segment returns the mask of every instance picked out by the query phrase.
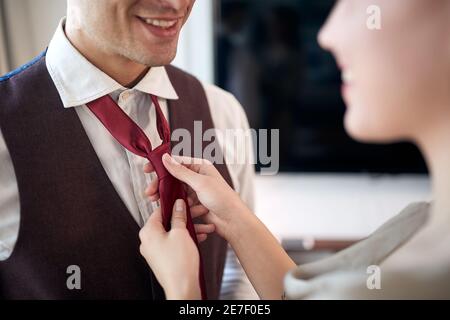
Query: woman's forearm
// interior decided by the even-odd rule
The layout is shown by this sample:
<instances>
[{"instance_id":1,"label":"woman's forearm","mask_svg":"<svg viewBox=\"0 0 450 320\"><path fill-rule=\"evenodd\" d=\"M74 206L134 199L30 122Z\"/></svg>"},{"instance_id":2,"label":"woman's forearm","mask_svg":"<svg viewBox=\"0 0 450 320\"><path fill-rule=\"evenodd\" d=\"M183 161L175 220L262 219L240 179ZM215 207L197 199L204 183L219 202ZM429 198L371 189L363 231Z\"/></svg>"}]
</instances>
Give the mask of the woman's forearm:
<instances>
[{"instance_id":1,"label":"woman's forearm","mask_svg":"<svg viewBox=\"0 0 450 320\"><path fill-rule=\"evenodd\" d=\"M249 209L245 208L239 212L230 229L229 236L226 238L234 250L248 277L261 299L269 300L281 299L284 291L283 282L285 275L296 266L292 259L288 255L273 235L266 227Z\"/></svg>"}]
</instances>

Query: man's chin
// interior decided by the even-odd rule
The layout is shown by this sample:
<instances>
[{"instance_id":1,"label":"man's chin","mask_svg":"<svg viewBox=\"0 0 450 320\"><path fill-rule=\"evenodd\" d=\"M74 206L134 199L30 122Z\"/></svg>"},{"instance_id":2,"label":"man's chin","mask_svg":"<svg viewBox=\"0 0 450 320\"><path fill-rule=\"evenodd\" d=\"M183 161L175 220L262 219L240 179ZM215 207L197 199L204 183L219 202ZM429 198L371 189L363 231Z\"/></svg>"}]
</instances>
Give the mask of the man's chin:
<instances>
[{"instance_id":1,"label":"man's chin","mask_svg":"<svg viewBox=\"0 0 450 320\"><path fill-rule=\"evenodd\" d=\"M149 67L156 67L168 65L175 59L176 55L176 49L175 51L149 54L146 51L144 54L137 56L132 57L130 60Z\"/></svg>"}]
</instances>

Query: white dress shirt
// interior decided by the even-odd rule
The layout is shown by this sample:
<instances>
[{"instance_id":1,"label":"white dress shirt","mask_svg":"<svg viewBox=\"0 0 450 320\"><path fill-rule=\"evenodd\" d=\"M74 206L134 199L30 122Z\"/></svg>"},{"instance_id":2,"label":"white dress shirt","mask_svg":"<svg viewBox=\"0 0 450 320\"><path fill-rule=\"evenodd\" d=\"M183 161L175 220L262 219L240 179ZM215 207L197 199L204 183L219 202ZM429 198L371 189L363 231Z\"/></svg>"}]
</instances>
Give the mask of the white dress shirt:
<instances>
[{"instance_id":1,"label":"white dress shirt","mask_svg":"<svg viewBox=\"0 0 450 320\"><path fill-rule=\"evenodd\" d=\"M158 146L161 142L156 129L156 118L149 94L157 95L164 113L168 118L167 100L177 100L178 96L173 87L164 67L152 67L142 80L133 88L125 88L93 65L73 47L65 35L63 18L49 45L46 58L47 68L62 100L63 108L74 108L107 175L136 222L142 227L153 211L154 206L145 195L144 191L154 176L143 174L143 167L148 161L124 149L90 111L85 104L109 93L118 104L144 131L154 146ZM3 137L0 131L0 260L6 260L12 253L19 232L20 210L19 193L12 162ZM242 107L232 95L212 85L203 84L206 93L215 127L220 130L233 129L248 129L248 122ZM253 188L254 168L250 163L245 165L228 165L229 171L236 190L251 208L253 206ZM246 282L242 276L242 271L236 272L235 256L228 256L226 269L233 268L225 271L224 284L225 289L227 277L233 284ZM252 159L252 149L248 148L249 159Z\"/></svg>"}]
</instances>

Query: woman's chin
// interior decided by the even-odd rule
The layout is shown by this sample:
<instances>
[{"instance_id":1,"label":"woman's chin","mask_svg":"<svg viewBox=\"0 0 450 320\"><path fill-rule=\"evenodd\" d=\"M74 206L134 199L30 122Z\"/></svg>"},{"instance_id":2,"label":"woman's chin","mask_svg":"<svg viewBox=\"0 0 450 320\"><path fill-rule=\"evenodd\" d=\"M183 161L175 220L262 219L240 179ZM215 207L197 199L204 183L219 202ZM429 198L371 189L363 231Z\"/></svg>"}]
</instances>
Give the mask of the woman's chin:
<instances>
[{"instance_id":1,"label":"woman's chin","mask_svg":"<svg viewBox=\"0 0 450 320\"><path fill-rule=\"evenodd\" d=\"M344 124L345 130L350 137L354 140L363 143L373 143L377 144L382 143L392 143L398 141L400 138L392 133L388 128L376 127L373 123L369 123L366 121L360 121L353 119L351 115L346 114ZM368 118L362 117L366 120Z\"/></svg>"},{"instance_id":2,"label":"woman's chin","mask_svg":"<svg viewBox=\"0 0 450 320\"><path fill-rule=\"evenodd\" d=\"M383 134L383 130L378 130L374 129L372 125L361 119L357 119L350 113L352 112L347 112L345 116L344 122L344 126L347 133L351 138L358 142L365 143L387 143L391 140ZM367 118L364 115L363 118Z\"/></svg>"}]
</instances>

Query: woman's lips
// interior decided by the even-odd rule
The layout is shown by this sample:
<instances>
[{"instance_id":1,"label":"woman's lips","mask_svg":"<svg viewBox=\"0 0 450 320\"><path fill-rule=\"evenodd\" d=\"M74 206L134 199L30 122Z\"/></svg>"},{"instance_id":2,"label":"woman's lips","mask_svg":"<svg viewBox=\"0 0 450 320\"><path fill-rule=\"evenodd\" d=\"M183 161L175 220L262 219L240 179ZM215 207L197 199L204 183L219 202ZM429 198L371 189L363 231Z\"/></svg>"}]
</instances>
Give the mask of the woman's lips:
<instances>
[{"instance_id":1,"label":"woman's lips","mask_svg":"<svg viewBox=\"0 0 450 320\"><path fill-rule=\"evenodd\" d=\"M350 70L346 69L343 69L341 73L342 83L341 90L343 98L346 100L348 99L349 91L351 87L354 80L353 74Z\"/></svg>"},{"instance_id":2,"label":"woman's lips","mask_svg":"<svg viewBox=\"0 0 450 320\"><path fill-rule=\"evenodd\" d=\"M352 83L354 79L353 73L349 70L347 69L343 69L341 73L341 78L343 83L348 84Z\"/></svg>"},{"instance_id":3,"label":"woman's lips","mask_svg":"<svg viewBox=\"0 0 450 320\"><path fill-rule=\"evenodd\" d=\"M349 93L349 85L343 83L341 86L341 94L344 99L345 100L347 101Z\"/></svg>"}]
</instances>

